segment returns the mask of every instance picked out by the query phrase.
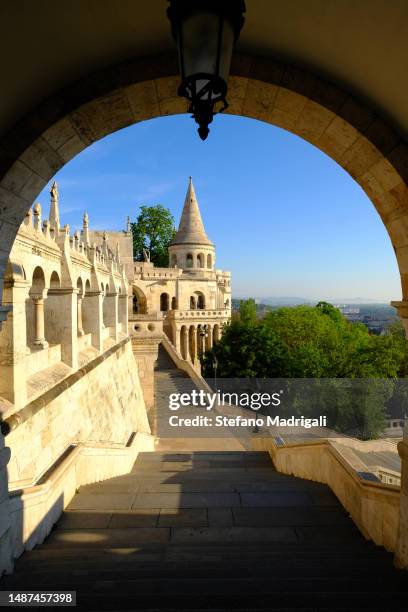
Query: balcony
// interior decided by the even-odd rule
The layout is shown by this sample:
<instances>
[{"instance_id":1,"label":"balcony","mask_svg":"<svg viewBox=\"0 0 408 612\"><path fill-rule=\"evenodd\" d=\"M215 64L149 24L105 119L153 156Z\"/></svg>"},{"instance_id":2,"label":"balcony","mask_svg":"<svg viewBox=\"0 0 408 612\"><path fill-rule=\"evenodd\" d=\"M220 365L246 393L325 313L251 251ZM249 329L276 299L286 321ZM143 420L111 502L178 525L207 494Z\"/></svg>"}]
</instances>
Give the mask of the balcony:
<instances>
[{"instance_id":1,"label":"balcony","mask_svg":"<svg viewBox=\"0 0 408 612\"><path fill-rule=\"evenodd\" d=\"M211 319L230 318L231 314L231 310L222 308L223 309L205 309L183 310L172 310L168 311L167 316L168 319L178 320L191 319L197 320L198 319Z\"/></svg>"}]
</instances>

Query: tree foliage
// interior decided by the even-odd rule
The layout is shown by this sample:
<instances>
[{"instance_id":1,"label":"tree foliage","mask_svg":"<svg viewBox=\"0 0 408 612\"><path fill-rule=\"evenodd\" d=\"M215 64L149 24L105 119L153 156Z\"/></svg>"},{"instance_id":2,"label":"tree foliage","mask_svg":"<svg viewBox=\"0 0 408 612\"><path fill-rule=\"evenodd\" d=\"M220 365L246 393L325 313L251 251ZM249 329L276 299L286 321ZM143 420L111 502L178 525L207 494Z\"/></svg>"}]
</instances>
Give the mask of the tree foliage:
<instances>
[{"instance_id":1,"label":"tree foliage","mask_svg":"<svg viewBox=\"0 0 408 612\"><path fill-rule=\"evenodd\" d=\"M256 319L255 301L247 300L240 303L240 316L227 327L219 343L203 356L203 374L210 378L214 375L213 369L214 355L217 361L218 376L226 378L258 378L313 379L317 382L309 402L305 393L298 408L299 414L327 414L329 427L365 439L377 437L384 427L386 406L397 400L406 404L406 385L396 386L396 377L408 376L408 344L400 324L393 325L387 334L382 336L373 335L363 324L349 322L338 309L322 301L314 307L306 306L279 309L269 313L261 320ZM292 398L291 409L296 409L296 395L300 386L292 385L296 392ZM318 379L325 379L319 386Z\"/></svg>"},{"instance_id":2,"label":"tree foliage","mask_svg":"<svg viewBox=\"0 0 408 612\"><path fill-rule=\"evenodd\" d=\"M243 323L248 324L256 324L257 314L256 304L254 299L251 298L246 300L240 300L239 307L239 311L240 319Z\"/></svg>"},{"instance_id":3,"label":"tree foliage","mask_svg":"<svg viewBox=\"0 0 408 612\"><path fill-rule=\"evenodd\" d=\"M134 257L136 261L144 261L146 252L150 257L150 261L159 267L167 267L169 263L168 254L168 247L176 232L174 223L174 219L169 210L161 205L155 205L153 206L141 206L139 214L135 222L131 224L133 236L133 247Z\"/></svg>"}]
</instances>

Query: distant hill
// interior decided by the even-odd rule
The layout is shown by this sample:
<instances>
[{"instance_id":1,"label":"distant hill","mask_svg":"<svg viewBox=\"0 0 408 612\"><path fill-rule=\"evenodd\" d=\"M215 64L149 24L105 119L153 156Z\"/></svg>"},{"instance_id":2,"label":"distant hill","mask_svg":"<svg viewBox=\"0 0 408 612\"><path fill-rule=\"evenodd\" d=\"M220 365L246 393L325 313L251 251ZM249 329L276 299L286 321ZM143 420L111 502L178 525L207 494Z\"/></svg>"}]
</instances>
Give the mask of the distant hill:
<instances>
[{"instance_id":1,"label":"distant hill","mask_svg":"<svg viewBox=\"0 0 408 612\"><path fill-rule=\"evenodd\" d=\"M318 302L315 300L311 300L306 298L298 297L259 297L261 298L256 298L256 302L262 304L273 306L293 306L305 304L315 304Z\"/></svg>"},{"instance_id":2,"label":"distant hill","mask_svg":"<svg viewBox=\"0 0 408 612\"><path fill-rule=\"evenodd\" d=\"M255 297L256 304L260 304L272 306L295 306L304 304L311 305L315 305L320 301L326 301L332 304L342 304L350 306L353 305L389 305L389 303L382 301L358 297L352 298L324 299L326 298L315 299L300 297L279 297ZM238 302L241 299L248 299L238 297L233 299Z\"/></svg>"}]
</instances>

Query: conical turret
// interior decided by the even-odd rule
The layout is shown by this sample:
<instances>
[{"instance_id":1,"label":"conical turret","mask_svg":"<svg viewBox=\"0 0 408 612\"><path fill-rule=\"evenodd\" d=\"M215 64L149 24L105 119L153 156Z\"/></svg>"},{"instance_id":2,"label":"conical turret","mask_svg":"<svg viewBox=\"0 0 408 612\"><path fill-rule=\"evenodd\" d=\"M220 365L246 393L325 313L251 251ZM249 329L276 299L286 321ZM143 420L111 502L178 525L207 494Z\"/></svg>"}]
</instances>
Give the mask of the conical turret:
<instances>
[{"instance_id":1,"label":"conical turret","mask_svg":"<svg viewBox=\"0 0 408 612\"><path fill-rule=\"evenodd\" d=\"M191 176L189 182L186 196L178 230L169 247L170 264L171 268L176 266L185 269L189 269L189 273L194 273L205 270L214 270L215 256L215 247L208 237L204 228Z\"/></svg>"},{"instance_id":2,"label":"conical turret","mask_svg":"<svg viewBox=\"0 0 408 612\"><path fill-rule=\"evenodd\" d=\"M194 186L192 181L192 177L189 177L189 182L181 218L178 230L174 238L171 243L171 245L180 245L184 244L199 245L212 245L205 231L196 196Z\"/></svg>"}]
</instances>

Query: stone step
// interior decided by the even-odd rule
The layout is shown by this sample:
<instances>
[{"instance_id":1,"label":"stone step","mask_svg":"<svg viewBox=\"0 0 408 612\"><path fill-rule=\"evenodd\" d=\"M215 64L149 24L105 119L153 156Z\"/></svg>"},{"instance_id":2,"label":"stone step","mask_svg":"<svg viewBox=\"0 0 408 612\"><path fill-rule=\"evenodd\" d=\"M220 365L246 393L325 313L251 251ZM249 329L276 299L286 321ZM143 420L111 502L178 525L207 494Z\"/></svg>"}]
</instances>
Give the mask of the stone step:
<instances>
[{"instance_id":1,"label":"stone step","mask_svg":"<svg viewBox=\"0 0 408 612\"><path fill-rule=\"evenodd\" d=\"M46 542L17 561L15 574L2 580L1 588L77 590L79 609L90 610L203 610L235 610L239 612L278 609L306 610L343 609L397 610L407 591L406 576L395 571L392 564L392 555L364 539L327 486L276 473L267 453L237 452L223 448L224 452L213 453L204 448L202 452L180 452L171 449L158 453L141 453L130 474L81 488Z\"/></svg>"},{"instance_id":2,"label":"stone step","mask_svg":"<svg viewBox=\"0 0 408 612\"><path fill-rule=\"evenodd\" d=\"M280 594L313 593L323 594L345 592L351 597L366 592L374 602L377 596L385 599L386 594L392 598L397 588L401 594L408 592L408 586L405 575L396 573L393 577L387 576L387 581L375 581L357 576L353 577L312 577L303 578L298 576L282 578L275 578L275 576L259 577L253 576L249 577L245 574L231 578L223 576L212 576L204 575L199 578L180 577L165 578L153 576L149 578L139 578L134 575L128 579L121 577L115 579L111 577L98 579L76 576L66 573L65 575L53 573L51 582L56 590L73 590L73 585L77 584L77 590L86 589L89 593L102 591L104 595L110 593L132 593L156 595L182 595L235 594L244 593L258 596L265 594L276 596ZM40 578L36 575L25 577L26 590L33 588ZM10 588L16 583L11 577L7 582Z\"/></svg>"},{"instance_id":3,"label":"stone step","mask_svg":"<svg viewBox=\"0 0 408 612\"><path fill-rule=\"evenodd\" d=\"M169 560L157 561L145 559L128 559L116 560L107 567L106 559L96 560L90 558L86 561L74 559L60 560L57 564L52 558L43 560L39 567L37 559L30 562L19 563L18 570L21 578L34 575L42 582L50 581L51 576L77 576L80 582L86 579L92 579L106 580L119 578L128 580L136 577L177 578L181 576L192 578L200 578L208 574L208 564L196 561L175 561ZM310 558L305 565L305 558L295 559L275 559L274 563L252 565L241 559L230 559L227 565L222 562L213 562L212 571L215 576L221 576L227 578L234 578L238 576L255 577L270 577L272 573L275 578L286 578L289 571L292 578L297 576L303 578L352 577L377 579L394 578L395 571L383 560L368 558L356 560L349 556L347 564L343 559Z\"/></svg>"}]
</instances>

